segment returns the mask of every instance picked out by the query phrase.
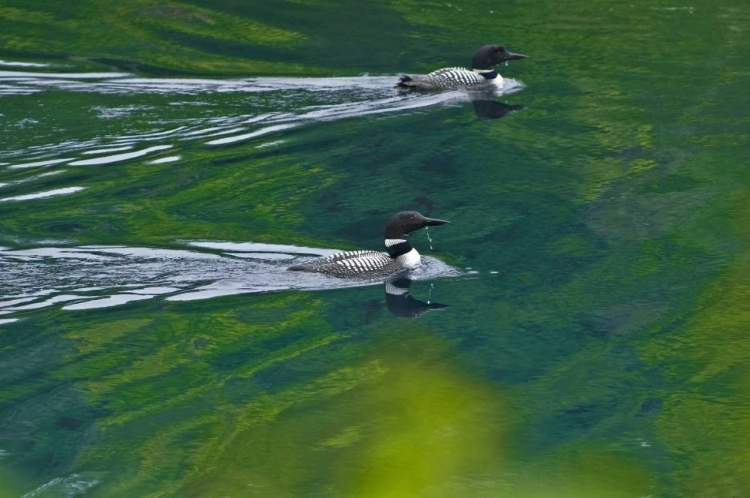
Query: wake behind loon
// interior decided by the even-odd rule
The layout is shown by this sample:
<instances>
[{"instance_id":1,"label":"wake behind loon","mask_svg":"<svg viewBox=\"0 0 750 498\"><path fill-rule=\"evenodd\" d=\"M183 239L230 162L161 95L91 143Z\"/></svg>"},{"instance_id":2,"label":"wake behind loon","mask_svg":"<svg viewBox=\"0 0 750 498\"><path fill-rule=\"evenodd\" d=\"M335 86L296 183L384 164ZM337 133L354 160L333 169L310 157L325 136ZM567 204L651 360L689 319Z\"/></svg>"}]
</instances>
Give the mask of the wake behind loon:
<instances>
[{"instance_id":1,"label":"wake behind loon","mask_svg":"<svg viewBox=\"0 0 750 498\"><path fill-rule=\"evenodd\" d=\"M400 79L396 86L401 89L427 91L462 90L460 89L487 91L501 87L504 79L498 73L494 66L506 61L528 58L528 56L508 52L503 46L495 45L487 45L479 48L472 61L472 70L456 67L450 67L437 70L425 75L400 75Z\"/></svg>"},{"instance_id":2,"label":"wake behind loon","mask_svg":"<svg viewBox=\"0 0 750 498\"><path fill-rule=\"evenodd\" d=\"M415 211L405 211L395 214L386 224L384 236L387 253L363 250L342 252L316 260L310 263L292 266L287 270L298 271L317 272L339 277L380 278L388 277L418 268L421 264L421 258L418 252L406 239L409 233L424 227L442 225L450 222L444 220L427 218Z\"/></svg>"}]
</instances>

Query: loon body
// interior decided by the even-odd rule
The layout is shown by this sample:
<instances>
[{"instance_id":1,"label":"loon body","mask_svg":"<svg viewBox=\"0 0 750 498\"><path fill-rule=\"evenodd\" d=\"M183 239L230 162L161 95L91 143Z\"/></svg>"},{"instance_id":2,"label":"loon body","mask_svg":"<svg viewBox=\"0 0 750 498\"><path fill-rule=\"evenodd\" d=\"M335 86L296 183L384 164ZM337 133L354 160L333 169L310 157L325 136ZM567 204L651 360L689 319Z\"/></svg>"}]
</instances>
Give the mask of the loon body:
<instances>
[{"instance_id":1,"label":"loon body","mask_svg":"<svg viewBox=\"0 0 750 498\"><path fill-rule=\"evenodd\" d=\"M396 213L385 226L384 241L387 253L363 250L343 252L319 259L307 264L297 265L287 268L291 271L298 271L317 272L339 277L380 278L391 276L418 268L421 263L421 258L418 252L406 239L409 233L418 229L429 226L436 226L448 223L444 220L427 218L417 212L410 211Z\"/></svg>"},{"instance_id":2,"label":"loon body","mask_svg":"<svg viewBox=\"0 0 750 498\"><path fill-rule=\"evenodd\" d=\"M401 75L396 87L409 90L430 91L459 90L491 91L503 86L503 79L495 69L496 65L506 61L527 58L525 55L508 52L504 47L497 45L487 45L480 48L472 59L472 70L458 67L441 68L426 75Z\"/></svg>"}]
</instances>

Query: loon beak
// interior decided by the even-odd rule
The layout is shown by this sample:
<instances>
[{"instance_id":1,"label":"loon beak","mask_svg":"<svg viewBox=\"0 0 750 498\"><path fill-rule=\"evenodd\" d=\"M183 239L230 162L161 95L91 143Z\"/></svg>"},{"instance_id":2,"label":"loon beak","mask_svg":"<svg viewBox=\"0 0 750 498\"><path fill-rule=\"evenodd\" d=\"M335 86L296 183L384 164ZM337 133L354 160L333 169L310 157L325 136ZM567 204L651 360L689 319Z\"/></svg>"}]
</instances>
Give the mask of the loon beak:
<instances>
[{"instance_id":1,"label":"loon beak","mask_svg":"<svg viewBox=\"0 0 750 498\"><path fill-rule=\"evenodd\" d=\"M427 218L426 217L423 221L424 226L437 226L445 224L450 223L450 222L446 220Z\"/></svg>"},{"instance_id":2,"label":"loon beak","mask_svg":"<svg viewBox=\"0 0 750 498\"><path fill-rule=\"evenodd\" d=\"M507 52L505 56L504 54L504 59L507 60L516 60L529 58L528 56L521 54Z\"/></svg>"}]
</instances>

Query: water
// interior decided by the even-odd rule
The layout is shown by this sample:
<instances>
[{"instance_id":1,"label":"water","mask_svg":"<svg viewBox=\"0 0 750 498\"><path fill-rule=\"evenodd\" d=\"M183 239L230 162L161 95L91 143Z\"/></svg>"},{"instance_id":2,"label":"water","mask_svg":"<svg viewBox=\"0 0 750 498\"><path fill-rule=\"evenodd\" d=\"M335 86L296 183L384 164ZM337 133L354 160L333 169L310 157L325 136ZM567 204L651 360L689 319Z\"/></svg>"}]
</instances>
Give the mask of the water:
<instances>
[{"instance_id":1,"label":"water","mask_svg":"<svg viewBox=\"0 0 750 498\"><path fill-rule=\"evenodd\" d=\"M0 9L0 490L0 497L269 496L361 497L406 496L626 497L743 496L750 493L746 298L748 291L747 200L749 143L746 63L750 9L729 0L675 4L550 1L503 5L479 0L446 3L241 2L128 3L102 10L96 2L31 7L15 0ZM285 270L297 260L349 249L380 249L384 222L405 208L452 222L411 238L425 264L409 281L349 281ZM500 67L507 86L493 99L462 94L402 95L393 89L398 74L466 64L477 46L496 42L532 58Z\"/></svg>"}]
</instances>

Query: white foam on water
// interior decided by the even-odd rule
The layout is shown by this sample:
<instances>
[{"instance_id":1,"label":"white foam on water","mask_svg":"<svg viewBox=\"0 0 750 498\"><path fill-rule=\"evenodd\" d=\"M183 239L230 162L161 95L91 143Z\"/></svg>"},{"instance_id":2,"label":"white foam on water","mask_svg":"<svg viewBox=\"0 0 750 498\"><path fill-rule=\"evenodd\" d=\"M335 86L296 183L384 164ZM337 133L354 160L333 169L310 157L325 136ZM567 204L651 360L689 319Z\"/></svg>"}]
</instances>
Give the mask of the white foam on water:
<instances>
[{"instance_id":1,"label":"white foam on water","mask_svg":"<svg viewBox=\"0 0 750 498\"><path fill-rule=\"evenodd\" d=\"M264 148L279 145L286 142L285 140L277 140L259 145L255 147L257 148Z\"/></svg>"},{"instance_id":2,"label":"white foam on water","mask_svg":"<svg viewBox=\"0 0 750 498\"><path fill-rule=\"evenodd\" d=\"M61 195L67 195L85 190L85 187L66 187L68 188L63 188L31 194L17 196L0 199L0 202L13 201L22 201L38 199L44 199Z\"/></svg>"},{"instance_id":3,"label":"white foam on water","mask_svg":"<svg viewBox=\"0 0 750 498\"><path fill-rule=\"evenodd\" d=\"M110 247L104 246L82 246L81 249L92 249L99 253L106 253L143 258L176 259L184 260L189 259L197 259L201 260L210 259L219 259L220 255L181 250L135 247L119 246Z\"/></svg>"},{"instance_id":4,"label":"white foam on water","mask_svg":"<svg viewBox=\"0 0 750 498\"><path fill-rule=\"evenodd\" d=\"M61 309L68 310L82 310L104 308L122 305L134 301L144 300L153 298L153 295L122 294L118 294L101 299L96 299L92 300L65 306Z\"/></svg>"},{"instance_id":5,"label":"white foam on water","mask_svg":"<svg viewBox=\"0 0 750 498\"><path fill-rule=\"evenodd\" d=\"M208 145L222 145L241 141L279 131L299 126L299 124L283 124L279 125L276 125L265 127L250 133L213 140L205 143Z\"/></svg>"},{"instance_id":6,"label":"white foam on water","mask_svg":"<svg viewBox=\"0 0 750 498\"><path fill-rule=\"evenodd\" d=\"M158 146L154 146L137 151L126 153L109 156L97 157L97 158L75 161L70 163L71 166L80 166L99 165L125 161L135 158L144 156L157 151L169 149L173 147L172 145L160 145Z\"/></svg>"},{"instance_id":7,"label":"white foam on water","mask_svg":"<svg viewBox=\"0 0 750 498\"><path fill-rule=\"evenodd\" d=\"M98 479L84 479L80 474L72 474L67 477L56 477L35 489L23 495L21 498L53 497L64 497L69 498L75 496L84 496L88 490L100 483Z\"/></svg>"},{"instance_id":8,"label":"white foam on water","mask_svg":"<svg viewBox=\"0 0 750 498\"><path fill-rule=\"evenodd\" d=\"M135 141L154 138L156 139L160 139L166 136L174 134L179 132L185 129L185 126L180 126L175 128L161 131L157 131L135 135L129 135L117 137L119 141L135 140Z\"/></svg>"},{"instance_id":9,"label":"white foam on water","mask_svg":"<svg viewBox=\"0 0 750 498\"><path fill-rule=\"evenodd\" d=\"M90 298L90 296L72 295L59 295L51 298L47 300L30 304L20 306L16 306L8 308L3 308L12 311L19 311L37 309L44 308L52 305L57 303L69 301L74 300L80 300Z\"/></svg>"},{"instance_id":10,"label":"white foam on water","mask_svg":"<svg viewBox=\"0 0 750 498\"><path fill-rule=\"evenodd\" d=\"M36 297L24 297L22 298L14 299L3 301L0 302L0 308L4 308L18 304L20 304L26 302L33 301L37 299Z\"/></svg>"},{"instance_id":11,"label":"white foam on water","mask_svg":"<svg viewBox=\"0 0 750 498\"><path fill-rule=\"evenodd\" d=\"M226 135L236 133L243 132L247 130L246 128L232 128L223 131L209 134L205 136L207 138Z\"/></svg>"},{"instance_id":12,"label":"white foam on water","mask_svg":"<svg viewBox=\"0 0 750 498\"><path fill-rule=\"evenodd\" d=\"M216 288L212 286L207 286L207 287L191 292L168 297L165 299L168 301L191 301L208 299L257 292L260 292L251 288L239 286L234 287ZM281 286L274 287L272 286L266 286L263 291L268 292L285 290L285 288Z\"/></svg>"},{"instance_id":13,"label":"white foam on water","mask_svg":"<svg viewBox=\"0 0 750 498\"><path fill-rule=\"evenodd\" d=\"M38 248L12 251L8 250L0 252L0 259L5 258L20 257L33 259L48 258L82 259L95 260L104 260L108 258L106 256L70 248L41 247L43 248Z\"/></svg>"},{"instance_id":14,"label":"white foam on water","mask_svg":"<svg viewBox=\"0 0 750 498\"><path fill-rule=\"evenodd\" d=\"M155 164L153 165L160 164L169 163L179 161L182 157L178 155L176 156L169 156L147 162L147 164Z\"/></svg>"},{"instance_id":15,"label":"white foam on water","mask_svg":"<svg viewBox=\"0 0 750 498\"><path fill-rule=\"evenodd\" d=\"M139 111L147 111L153 109L153 106L141 105L128 105L130 106L118 107L97 106L92 109L97 112L100 119L113 119L130 116L132 114Z\"/></svg>"},{"instance_id":16,"label":"white foam on water","mask_svg":"<svg viewBox=\"0 0 750 498\"><path fill-rule=\"evenodd\" d=\"M24 62L10 61L0 60L0 65L4 66L23 67L49 67L51 64L35 63Z\"/></svg>"},{"instance_id":17,"label":"white foam on water","mask_svg":"<svg viewBox=\"0 0 750 498\"><path fill-rule=\"evenodd\" d=\"M295 256L288 254L269 253L255 252L247 252L231 253L225 253L231 256L240 258L257 259L278 260L282 260L293 259Z\"/></svg>"},{"instance_id":18,"label":"white foam on water","mask_svg":"<svg viewBox=\"0 0 750 498\"><path fill-rule=\"evenodd\" d=\"M54 176L65 172L67 170L55 170L57 171L52 171L34 176L24 180L22 181L30 181L51 176Z\"/></svg>"},{"instance_id":19,"label":"white foam on water","mask_svg":"<svg viewBox=\"0 0 750 498\"><path fill-rule=\"evenodd\" d=\"M135 294L154 295L158 295L171 293L180 291L181 289L174 287L145 287L147 288L133 290L128 292Z\"/></svg>"},{"instance_id":20,"label":"white foam on water","mask_svg":"<svg viewBox=\"0 0 750 498\"><path fill-rule=\"evenodd\" d=\"M12 165L7 168L11 169L20 169L50 166L74 160L74 158L61 158L57 159L54 159L22 164Z\"/></svg>"},{"instance_id":21,"label":"white foam on water","mask_svg":"<svg viewBox=\"0 0 750 498\"><path fill-rule=\"evenodd\" d=\"M55 73L33 72L7 71L0 71L0 79L5 80L16 80L20 79L25 80L49 79L58 80L107 80L126 77L131 75L128 73L102 72L103 73Z\"/></svg>"},{"instance_id":22,"label":"white foam on water","mask_svg":"<svg viewBox=\"0 0 750 498\"><path fill-rule=\"evenodd\" d=\"M0 325L12 323L18 321L18 319L0 319Z\"/></svg>"},{"instance_id":23,"label":"white foam on water","mask_svg":"<svg viewBox=\"0 0 750 498\"><path fill-rule=\"evenodd\" d=\"M123 146L112 148L106 148L98 149L83 151L82 154L87 155L92 155L103 154L107 153L118 152L132 149L134 147L131 145L129 146Z\"/></svg>"},{"instance_id":24,"label":"white foam on water","mask_svg":"<svg viewBox=\"0 0 750 498\"><path fill-rule=\"evenodd\" d=\"M222 133L228 133L220 127L210 127L208 128L200 129L188 132L181 134L181 137L184 138L204 135L209 134L215 131L222 131ZM227 131L232 133L232 130Z\"/></svg>"},{"instance_id":25,"label":"white foam on water","mask_svg":"<svg viewBox=\"0 0 750 498\"><path fill-rule=\"evenodd\" d=\"M65 172L67 170L55 170L57 171L52 171L45 173L40 174L31 176L21 179L15 181L10 183L0 183L0 188L7 185L15 185L27 183L35 181L44 178L52 176L58 175Z\"/></svg>"}]
</instances>

